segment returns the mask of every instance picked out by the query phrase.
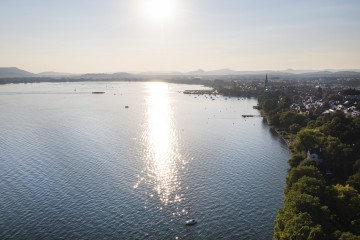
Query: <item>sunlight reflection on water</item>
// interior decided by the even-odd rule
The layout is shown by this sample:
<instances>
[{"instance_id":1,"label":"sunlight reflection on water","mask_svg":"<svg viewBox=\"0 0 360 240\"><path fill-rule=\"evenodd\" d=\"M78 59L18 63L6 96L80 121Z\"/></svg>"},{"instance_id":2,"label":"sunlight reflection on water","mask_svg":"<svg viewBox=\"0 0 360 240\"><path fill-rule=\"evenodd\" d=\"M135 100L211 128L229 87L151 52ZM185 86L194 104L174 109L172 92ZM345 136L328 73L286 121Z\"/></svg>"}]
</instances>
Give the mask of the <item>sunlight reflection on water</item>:
<instances>
[{"instance_id":1,"label":"sunlight reflection on water","mask_svg":"<svg viewBox=\"0 0 360 240\"><path fill-rule=\"evenodd\" d=\"M179 177L179 171L184 168L186 162L182 160L182 156L178 151L176 131L174 125L173 114L169 96L169 92L168 85L163 83L149 83L147 86L148 96L146 100L147 110L147 128L145 132L146 136L145 136L147 147L145 160L146 162L144 171L139 182L135 185L136 187L142 182L146 183L152 190L148 197L152 198L156 195L163 205L176 205L184 199L182 194L180 193L181 187L181 180ZM162 209L162 205L158 208Z\"/></svg>"}]
</instances>

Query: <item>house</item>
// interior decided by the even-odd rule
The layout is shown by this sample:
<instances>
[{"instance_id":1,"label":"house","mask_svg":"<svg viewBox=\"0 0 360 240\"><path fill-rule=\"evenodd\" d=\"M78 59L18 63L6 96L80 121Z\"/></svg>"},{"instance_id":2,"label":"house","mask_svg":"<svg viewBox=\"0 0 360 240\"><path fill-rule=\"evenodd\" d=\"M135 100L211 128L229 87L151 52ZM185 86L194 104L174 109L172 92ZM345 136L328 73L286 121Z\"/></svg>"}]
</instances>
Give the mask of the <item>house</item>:
<instances>
[{"instance_id":1,"label":"house","mask_svg":"<svg viewBox=\"0 0 360 240\"><path fill-rule=\"evenodd\" d=\"M318 164L322 163L323 161L323 152L321 148L315 148L313 149L309 149L307 153L307 158L308 160L316 162Z\"/></svg>"}]
</instances>

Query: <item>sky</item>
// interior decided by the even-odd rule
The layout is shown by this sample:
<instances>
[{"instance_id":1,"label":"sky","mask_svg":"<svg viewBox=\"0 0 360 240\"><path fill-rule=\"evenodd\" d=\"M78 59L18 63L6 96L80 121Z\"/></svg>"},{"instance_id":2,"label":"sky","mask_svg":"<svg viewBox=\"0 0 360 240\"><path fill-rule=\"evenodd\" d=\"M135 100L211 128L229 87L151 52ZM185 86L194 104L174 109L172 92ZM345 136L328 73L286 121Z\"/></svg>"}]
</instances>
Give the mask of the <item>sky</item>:
<instances>
[{"instance_id":1,"label":"sky","mask_svg":"<svg viewBox=\"0 0 360 240\"><path fill-rule=\"evenodd\" d=\"M121 71L132 72L157 71L190 71L198 69L212 70L227 68L238 70L329 69L360 69L360 0L190 0L22 0L0 0L0 67L17 67L34 73L52 71L73 73L102 72L108 73Z\"/></svg>"}]
</instances>

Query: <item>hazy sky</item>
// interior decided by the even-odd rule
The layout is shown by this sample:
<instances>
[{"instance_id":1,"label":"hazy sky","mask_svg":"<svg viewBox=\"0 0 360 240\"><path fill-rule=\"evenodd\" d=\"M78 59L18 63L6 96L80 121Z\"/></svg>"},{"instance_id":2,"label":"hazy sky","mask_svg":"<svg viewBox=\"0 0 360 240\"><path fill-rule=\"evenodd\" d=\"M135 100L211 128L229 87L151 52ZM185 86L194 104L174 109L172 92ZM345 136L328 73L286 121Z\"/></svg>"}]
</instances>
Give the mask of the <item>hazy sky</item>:
<instances>
[{"instance_id":1,"label":"hazy sky","mask_svg":"<svg viewBox=\"0 0 360 240\"><path fill-rule=\"evenodd\" d=\"M14 66L33 72L51 71L72 72L160 71L188 71L200 68L208 70L227 68L238 70L277 70L290 68L301 69L318 69L339 68L343 69L360 68L360 0L190 0L0 0L0 66L5 67Z\"/></svg>"}]
</instances>

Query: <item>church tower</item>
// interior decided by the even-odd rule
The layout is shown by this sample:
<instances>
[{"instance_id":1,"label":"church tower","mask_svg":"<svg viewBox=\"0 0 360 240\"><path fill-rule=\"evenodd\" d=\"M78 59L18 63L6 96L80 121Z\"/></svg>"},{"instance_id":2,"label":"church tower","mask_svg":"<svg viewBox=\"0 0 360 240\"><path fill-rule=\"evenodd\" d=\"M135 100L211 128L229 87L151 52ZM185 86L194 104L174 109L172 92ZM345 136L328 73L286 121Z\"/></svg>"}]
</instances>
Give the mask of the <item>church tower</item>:
<instances>
[{"instance_id":1,"label":"church tower","mask_svg":"<svg viewBox=\"0 0 360 240\"><path fill-rule=\"evenodd\" d=\"M268 85L268 78L266 73L265 86L266 88Z\"/></svg>"}]
</instances>

